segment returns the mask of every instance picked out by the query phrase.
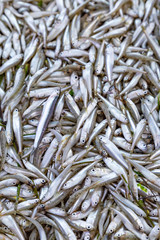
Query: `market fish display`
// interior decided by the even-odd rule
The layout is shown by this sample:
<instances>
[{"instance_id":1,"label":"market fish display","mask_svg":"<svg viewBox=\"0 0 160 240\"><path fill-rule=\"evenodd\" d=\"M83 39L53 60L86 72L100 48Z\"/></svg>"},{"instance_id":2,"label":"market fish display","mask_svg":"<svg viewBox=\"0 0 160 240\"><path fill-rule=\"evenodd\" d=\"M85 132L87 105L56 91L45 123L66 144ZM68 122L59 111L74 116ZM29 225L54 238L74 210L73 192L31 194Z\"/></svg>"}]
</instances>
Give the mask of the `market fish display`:
<instances>
[{"instance_id":1,"label":"market fish display","mask_svg":"<svg viewBox=\"0 0 160 240\"><path fill-rule=\"evenodd\" d=\"M45 0L0 0L0 7L0 185L0 239L29 240L37 239L44 240L99 240L126 239L155 240L160 238L160 92L160 2L156 0Z\"/></svg>"}]
</instances>

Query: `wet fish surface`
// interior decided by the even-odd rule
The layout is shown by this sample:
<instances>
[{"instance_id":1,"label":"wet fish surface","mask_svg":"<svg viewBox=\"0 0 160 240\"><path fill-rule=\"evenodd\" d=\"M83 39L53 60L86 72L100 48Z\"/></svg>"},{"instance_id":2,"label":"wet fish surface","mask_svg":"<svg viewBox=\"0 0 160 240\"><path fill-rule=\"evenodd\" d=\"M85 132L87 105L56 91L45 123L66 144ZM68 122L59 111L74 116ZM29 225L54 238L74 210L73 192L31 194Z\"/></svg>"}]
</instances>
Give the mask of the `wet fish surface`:
<instances>
[{"instance_id":1,"label":"wet fish surface","mask_svg":"<svg viewBox=\"0 0 160 240\"><path fill-rule=\"evenodd\" d=\"M153 240L160 239L160 2L155 0L14 0L0 0L0 7L0 239L31 240L35 239L46 240L99 240L128 239Z\"/></svg>"}]
</instances>

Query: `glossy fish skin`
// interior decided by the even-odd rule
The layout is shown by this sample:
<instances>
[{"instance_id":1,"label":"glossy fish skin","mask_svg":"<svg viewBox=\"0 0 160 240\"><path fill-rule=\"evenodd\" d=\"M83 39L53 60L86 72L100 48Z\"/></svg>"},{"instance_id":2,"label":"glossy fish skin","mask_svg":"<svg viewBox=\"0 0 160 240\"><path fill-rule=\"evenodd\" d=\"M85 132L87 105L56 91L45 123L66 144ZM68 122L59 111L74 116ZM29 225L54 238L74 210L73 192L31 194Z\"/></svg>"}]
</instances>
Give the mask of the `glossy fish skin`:
<instances>
[{"instance_id":1,"label":"glossy fish skin","mask_svg":"<svg viewBox=\"0 0 160 240\"><path fill-rule=\"evenodd\" d=\"M3 127L0 127L0 143L1 157L0 169L2 170L3 167L6 160L7 149L6 148L6 138L5 131Z\"/></svg>"},{"instance_id":2,"label":"glossy fish skin","mask_svg":"<svg viewBox=\"0 0 160 240\"><path fill-rule=\"evenodd\" d=\"M160 10L158 0L108 0L70 0L18 1L2 0L0 4L0 55L1 59L0 72L0 220L0 238L18 240L30 239L51 240L80 240L135 239L159 239L160 193L160 96L159 92L160 88L159 18Z\"/></svg>"},{"instance_id":3,"label":"glossy fish skin","mask_svg":"<svg viewBox=\"0 0 160 240\"><path fill-rule=\"evenodd\" d=\"M108 109L113 116L119 120L124 123L128 123L128 120L124 114L111 103L104 98L99 94L98 95L103 102L108 108Z\"/></svg>"},{"instance_id":4,"label":"glossy fish skin","mask_svg":"<svg viewBox=\"0 0 160 240\"><path fill-rule=\"evenodd\" d=\"M55 179L50 186L48 190L44 196L42 200L42 203L46 202L53 197L57 190L57 189L59 186L61 182L65 176L68 172L70 168L70 164L69 166L65 168L57 178L55 178Z\"/></svg>"},{"instance_id":5,"label":"glossy fish skin","mask_svg":"<svg viewBox=\"0 0 160 240\"><path fill-rule=\"evenodd\" d=\"M14 99L12 98L16 96L15 95L19 93L23 86L25 78L25 71L23 67L20 67L16 73L14 81L14 83L13 87L9 90L7 92L4 98L3 97L2 105L3 107L7 104L9 100Z\"/></svg>"},{"instance_id":6,"label":"glossy fish skin","mask_svg":"<svg viewBox=\"0 0 160 240\"><path fill-rule=\"evenodd\" d=\"M106 68L106 72L108 77L109 83L112 79L112 74L114 63L114 50L111 44L110 44L106 46L105 53L106 62L105 64Z\"/></svg>"},{"instance_id":7,"label":"glossy fish skin","mask_svg":"<svg viewBox=\"0 0 160 240\"><path fill-rule=\"evenodd\" d=\"M74 100L71 95L67 92L66 91L65 96L66 102L68 107L75 117L78 117L80 115L80 111L78 106L74 101Z\"/></svg>"},{"instance_id":8,"label":"glossy fish skin","mask_svg":"<svg viewBox=\"0 0 160 240\"><path fill-rule=\"evenodd\" d=\"M31 60L30 65L30 72L32 75L36 74L36 72L42 68L44 64L45 58L44 50L41 48L37 49L37 50L34 56Z\"/></svg>"},{"instance_id":9,"label":"glossy fish skin","mask_svg":"<svg viewBox=\"0 0 160 240\"><path fill-rule=\"evenodd\" d=\"M76 240L76 237L70 226L68 224L63 218L52 215L49 215L56 223L61 230L61 231L66 238L67 239L69 240L70 239Z\"/></svg>"},{"instance_id":10,"label":"glossy fish skin","mask_svg":"<svg viewBox=\"0 0 160 240\"><path fill-rule=\"evenodd\" d=\"M105 42L103 41L98 51L97 58L95 64L95 71L96 75L99 75L101 72L103 68L104 64L104 52Z\"/></svg>"},{"instance_id":11,"label":"glossy fish skin","mask_svg":"<svg viewBox=\"0 0 160 240\"><path fill-rule=\"evenodd\" d=\"M128 168L127 164L124 159L122 155L120 153L118 149L110 140L106 138L101 138L103 139L100 139L102 143L103 148L106 149L106 150L111 157L113 157L113 159L117 160L119 163L127 169Z\"/></svg>"},{"instance_id":12,"label":"glossy fish skin","mask_svg":"<svg viewBox=\"0 0 160 240\"><path fill-rule=\"evenodd\" d=\"M145 129L146 125L146 120L144 119L142 119L138 124L135 131L133 138L132 146L131 147L131 151L133 152L134 147L136 143L139 139L141 136L141 135Z\"/></svg>"},{"instance_id":13,"label":"glossy fish skin","mask_svg":"<svg viewBox=\"0 0 160 240\"><path fill-rule=\"evenodd\" d=\"M152 183L158 186L159 186L160 181L159 177L158 177L147 169L143 167L137 163L133 162L134 161L129 160L132 165L137 167L139 170L140 171L141 171L144 176L146 176L147 179Z\"/></svg>"},{"instance_id":14,"label":"glossy fish skin","mask_svg":"<svg viewBox=\"0 0 160 240\"><path fill-rule=\"evenodd\" d=\"M96 165L96 160L95 162L88 166L84 168L80 171L79 171L77 175L76 175L70 179L64 184L63 189L68 189L74 186L80 182L84 179L88 170L93 167L95 163Z\"/></svg>"},{"instance_id":15,"label":"glossy fish skin","mask_svg":"<svg viewBox=\"0 0 160 240\"><path fill-rule=\"evenodd\" d=\"M148 121L148 123L149 127L154 139L155 149L157 149L160 144L159 142L160 140L160 131L158 126L157 125L157 124L154 119L152 114L148 113L150 112L147 105L145 104L147 103L144 103L144 107L143 111Z\"/></svg>"},{"instance_id":16,"label":"glossy fish skin","mask_svg":"<svg viewBox=\"0 0 160 240\"><path fill-rule=\"evenodd\" d=\"M62 21L62 22L57 24L52 30L47 37L47 41L49 41L54 40L67 25L69 21L69 19L67 15L66 15Z\"/></svg>"},{"instance_id":17,"label":"glossy fish skin","mask_svg":"<svg viewBox=\"0 0 160 240\"><path fill-rule=\"evenodd\" d=\"M4 63L0 68L0 74L2 74L10 68L15 66L19 63L20 63L23 57L23 55L21 54L19 54L15 56Z\"/></svg>"},{"instance_id":18,"label":"glossy fish skin","mask_svg":"<svg viewBox=\"0 0 160 240\"><path fill-rule=\"evenodd\" d=\"M82 75L86 85L88 91L89 99L92 99L92 94L93 82L92 77L93 79L93 67L91 63L88 63L85 65L85 69L83 70Z\"/></svg>"},{"instance_id":19,"label":"glossy fish skin","mask_svg":"<svg viewBox=\"0 0 160 240\"><path fill-rule=\"evenodd\" d=\"M80 116L79 117L77 123L76 132L78 132L78 131L82 125L83 123L92 112L96 106L97 104L97 99L93 99L95 100L90 101L88 104L87 108L85 109L84 110Z\"/></svg>"},{"instance_id":20,"label":"glossy fish skin","mask_svg":"<svg viewBox=\"0 0 160 240\"><path fill-rule=\"evenodd\" d=\"M20 113L18 109L14 109L13 114L13 129L14 133L18 146L19 150L19 154L22 154L22 121Z\"/></svg>"},{"instance_id":21,"label":"glossy fish skin","mask_svg":"<svg viewBox=\"0 0 160 240\"><path fill-rule=\"evenodd\" d=\"M56 102L57 102L60 91L58 88L51 94L51 95L48 99L43 109L41 117L39 124L37 128L36 135L34 143L34 151L37 148L40 142L41 141L48 124L50 119L52 116L55 106Z\"/></svg>"},{"instance_id":22,"label":"glossy fish skin","mask_svg":"<svg viewBox=\"0 0 160 240\"><path fill-rule=\"evenodd\" d=\"M25 238L20 228L20 227L15 220L11 215L7 215L9 216L2 216L1 219L2 223L8 227L14 234L15 235L19 238L19 239L24 240Z\"/></svg>"}]
</instances>

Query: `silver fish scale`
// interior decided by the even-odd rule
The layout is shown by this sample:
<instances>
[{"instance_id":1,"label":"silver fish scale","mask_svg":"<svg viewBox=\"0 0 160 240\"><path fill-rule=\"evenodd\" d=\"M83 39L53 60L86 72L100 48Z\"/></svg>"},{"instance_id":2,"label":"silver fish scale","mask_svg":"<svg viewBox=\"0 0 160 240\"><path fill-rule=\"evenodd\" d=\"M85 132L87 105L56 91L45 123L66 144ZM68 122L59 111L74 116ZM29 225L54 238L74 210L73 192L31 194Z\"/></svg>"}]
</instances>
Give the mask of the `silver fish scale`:
<instances>
[{"instance_id":1,"label":"silver fish scale","mask_svg":"<svg viewBox=\"0 0 160 240\"><path fill-rule=\"evenodd\" d=\"M24 0L20 1L2 0L0 4L0 141L0 218L2 225L0 231L0 238L25 240L30 239L51 240L130 239L152 240L160 238L159 212L160 196L160 55L160 10L159 1L155 0L114 0Z\"/></svg>"}]
</instances>

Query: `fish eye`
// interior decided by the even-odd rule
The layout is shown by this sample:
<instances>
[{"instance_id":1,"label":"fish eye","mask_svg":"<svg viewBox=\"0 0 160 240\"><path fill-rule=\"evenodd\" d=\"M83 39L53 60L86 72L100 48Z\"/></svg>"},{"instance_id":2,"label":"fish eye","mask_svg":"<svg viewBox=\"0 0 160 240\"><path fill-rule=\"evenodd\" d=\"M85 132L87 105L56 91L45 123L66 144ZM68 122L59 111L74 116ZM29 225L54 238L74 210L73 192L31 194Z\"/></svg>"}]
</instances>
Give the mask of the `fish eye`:
<instances>
[{"instance_id":1,"label":"fish eye","mask_svg":"<svg viewBox=\"0 0 160 240\"><path fill-rule=\"evenodd\" d=\"M16 182L11 183L14 185L16 185Z\"/></svg>"},{"instance_id":2,"label":"fish eye","mask_svg":"<svg viewBox=\"0 0 160 240\"><path fill-rule=\"evenodd\" d=\"M73 192L76 192L77 190L76 186L73 190Z\"/></svg>"},{"instance_id":3,"label":"fish eye","mask_svg":"<svg viewBox=\"0 0 160 240\"><path fill-rule=\"evenodd\" d=\"M96 170L94 169L90 170L93 172Z\"/></svg>"},{"instance_id":4,"label":"fish eye","mask_svg":"<svg viewBox=\"0 0 160 240\"><path fill-rule=\"evenodd\" d=\"M91 229L91 228L88 224L87 229Z\"/></svg>"},{"instance_id":5,"label":"fish eye","mask_svg":"<svg viewBox=\"0 0 160 240\"><path fill-rule=\"evenodd\" d=\"M95 201L94 204L97 205L98 203L99 202Z\"/></svg>"},{"instance_id":6,"label":"fish eye","mask_svg":"<svg viewBox=\"0 0 160 240\"><path fill-rule=\"evenodd\" d=\"M41 182L44 183L45 183L45 182L44 178Z\"/></svg>"},{"instance_id":7,"label":"fish eye","mask_svg":"<svg viewBox=\"0 0 160 240\"><path fill-rule=\"evenodd\" d=\"M75 75L75 79L78 79L78 77L79 76Z\"/></svg>"},{"instance_id":8,"label":"fish eye","mask_svg":"<svg viewBox=\"0 0 160 240\"><path fill-rule=\"evenodd\" d=\"M77 213L72 213L73 216L77 215L75 214Z\"/></svg>"},{"instance_id":9,"label":"fish eye","mask_svg":"<svg viewBox=\"0 0 160 240\"><path fill-rule=\"evenodd\" d=\"M114 230L110 229L110 233L114 232L112 231Z\"/></svg>"},{"instance_id":10,"label":"fish eye","mask_svg":"<svg viewBox=\"0 0 160 240\"><path fill-rule=\"evenodd\" d=\"M160 230L159 226L157 230L159 231Z\"/></svg>"}]
</instances>

